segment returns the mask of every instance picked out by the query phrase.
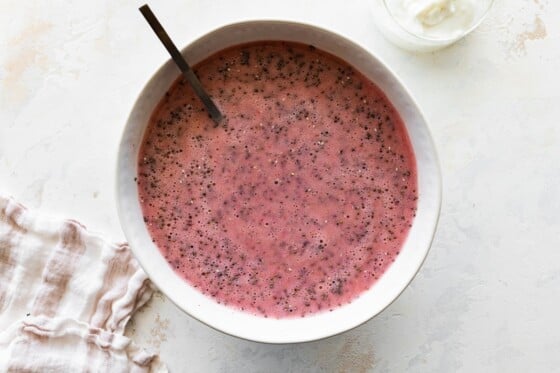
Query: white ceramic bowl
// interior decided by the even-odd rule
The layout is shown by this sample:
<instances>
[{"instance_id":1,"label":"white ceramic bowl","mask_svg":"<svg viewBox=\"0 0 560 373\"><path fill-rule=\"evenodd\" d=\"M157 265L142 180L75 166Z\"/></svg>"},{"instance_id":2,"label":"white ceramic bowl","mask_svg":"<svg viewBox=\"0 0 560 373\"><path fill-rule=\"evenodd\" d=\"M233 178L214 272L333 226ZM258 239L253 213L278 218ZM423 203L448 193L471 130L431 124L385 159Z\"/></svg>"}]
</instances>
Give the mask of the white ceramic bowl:
<instances>
[{"instance_id":1,"label":"white ceramic bowl","mask_svg":"<svg viewBox=\"0 0 560 373\"><path fill-rule=\"evenodd\" d=\"M179 74L173 63L169 60L157 71L139 95L126 124L119 149L117 173L117 195L119 215L123 230L136 257L155 285L180 308L193 317L220 331L249 340L271 343L292 343L316 340L346 331L363 323L379 313L400 295L420 268L428 252L436 228L441 202L441 177L435 149L426 123L418 107L404 86L384 64L358 45L331 32L308 25L278 21L253 21L229 25L211 32L187 46L182 52L193 65L215 52L232 45L259 40L282 40L300 42L313 45L345 60L364 74L382 89L401 115L406 125L417 160L419 196L417 214L407 239L396 260L374 286L351 303L328 312L311 315L301 318L274 319L255 316L220 304L192 287L175 273L154 244L144 223L135 180L137 169L137 157L143 134L153 109Z\"/></svg>"}]
</instances>

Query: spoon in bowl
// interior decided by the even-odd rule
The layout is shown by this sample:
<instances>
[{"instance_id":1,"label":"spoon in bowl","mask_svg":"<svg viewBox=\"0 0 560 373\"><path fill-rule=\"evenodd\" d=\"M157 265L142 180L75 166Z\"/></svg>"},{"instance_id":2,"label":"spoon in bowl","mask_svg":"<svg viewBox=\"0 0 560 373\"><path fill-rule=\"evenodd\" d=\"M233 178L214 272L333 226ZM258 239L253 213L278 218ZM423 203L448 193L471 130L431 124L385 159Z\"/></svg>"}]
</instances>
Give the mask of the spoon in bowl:
<instances>
[{"instance_id":1,"label":"spoon in bowl","mask_svg":"<svg viewBox=\"0 0 560 373\"><path fill-rule=\"evenodd\" d=\"M218 125L224 117L210 97L204 89L199 79L174 44L156 17L147 4L146 4L139 8L140 11L169 53L177 66L181 71L193 90L203 103L213 121Z\"/></svg>"}]
</instances>

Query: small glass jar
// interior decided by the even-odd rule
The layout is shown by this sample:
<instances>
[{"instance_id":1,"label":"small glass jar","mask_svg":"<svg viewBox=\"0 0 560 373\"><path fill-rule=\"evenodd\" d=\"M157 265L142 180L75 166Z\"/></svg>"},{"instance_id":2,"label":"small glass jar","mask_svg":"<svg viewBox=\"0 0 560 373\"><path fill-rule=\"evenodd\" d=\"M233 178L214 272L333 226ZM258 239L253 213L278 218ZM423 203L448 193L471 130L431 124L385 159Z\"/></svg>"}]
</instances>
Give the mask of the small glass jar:
<instances>
[{"instance_id":1,"label":"small glass jar","mask_svg":"<svg viewBox=\"0 0 560 373\"><path fill-rule=\"evenodd\" d=\"M430 52L446 47L464 37L476 28L483 20L492 6L493 0L431 0L386 0L371 0L373 4L372 8L375 21L377 26L384 36L394 44L406 50L416 52ZM431 8L421 9L417 15L418 6L430 4Z\"/></svg>"}]
</instances>

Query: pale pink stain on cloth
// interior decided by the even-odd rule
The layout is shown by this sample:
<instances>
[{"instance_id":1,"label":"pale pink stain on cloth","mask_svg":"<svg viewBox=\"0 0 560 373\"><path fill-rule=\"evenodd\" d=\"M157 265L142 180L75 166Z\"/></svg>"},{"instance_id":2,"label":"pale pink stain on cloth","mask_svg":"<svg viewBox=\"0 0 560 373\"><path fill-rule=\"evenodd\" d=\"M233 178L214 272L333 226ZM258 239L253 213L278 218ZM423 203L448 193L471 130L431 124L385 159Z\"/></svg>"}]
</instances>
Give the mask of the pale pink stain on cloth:
<instances>
[{"instance_id":1,"label":"pale pink stain on cloth","mask_svg":"<svg viewBox=\"0 0 560 373\"><path fill-rule=\"evenodd\" d=\"M155 354L144 351L123 334L125 326L134 312L148 301L154 290L151 283L134 258L126 244L112 244L89 232L79 223L69 220L61 221L37 215L10 199L0 196L0 372L167 372L166 368Z\"/></svg>"}]
</instances>

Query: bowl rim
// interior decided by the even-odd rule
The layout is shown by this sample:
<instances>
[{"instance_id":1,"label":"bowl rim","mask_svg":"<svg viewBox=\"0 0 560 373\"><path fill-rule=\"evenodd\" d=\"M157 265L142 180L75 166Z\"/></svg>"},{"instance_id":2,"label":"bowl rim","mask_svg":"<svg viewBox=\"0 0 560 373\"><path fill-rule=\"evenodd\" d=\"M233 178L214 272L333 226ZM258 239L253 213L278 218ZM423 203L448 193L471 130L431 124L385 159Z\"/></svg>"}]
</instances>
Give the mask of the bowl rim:
<instances>
[{"instance_id":1,"label":"bowl rim","mask_svg":"<svg viewBox=\"0 0 560 373\"><path fill-rule=\"evenodd\" d=\"M436 231L441 209L442 183L440 164L432 137L424 115L416 101L396 73L391 69L381 59L359 44L336 32L306 23L268 19L257 19L231 23L215 28L188 43L181 51L182 55L192 46L217 33L233 28L263 26L298 27L327 35L332 38L342 41L353 49L359 50L387 73L410 102L414 111L424 125L425 134L433 163L433 174L436 178L434 186L435 200L435 207L432 212L433 217L429 224L431 230L425 234L429 237L425 248L420 246L422 253L421 259L414 265L414 270L406 274L406 279L397 290L392 292L391 299L373 312L344 326L327 326L324 332L318 332L308 335L301 335L297 337L277 336L271 336L242 332L236 327L218 326L207 317L187 306L167 290L162 278L157 274L157 269L147 262L143 260L136 245L131 243L136 240L127 220L128 213L122 197L121 188L122 171L120 166L124 156L125 135L130 131L131 122L139 100L147 89L164 71L172 62L169 58L155 71L144 85L135 100L124 127L118 149L117 164L116 190L117 208L120 224L134 254L139 263L156 287L180 309L195 319L223 333L239 338L251 341L273 344L298 343L318 340L334 336L355 328L365 323L383 311L397 299L412 281L422 266L427 257ZM344 308L350 307L356 300L348 304L335 308L335 311ZM313 314L299 320L312 319ZM346 61L346 59L329 51L332 54ZM375 285L364 292L368 294ZM293 318L279 319L287 322ZM268 38L254 40L274 40ZM407 126L407 131L410 137L410 130ZM279 320L271 318L266 320ZM395 265L394 262L389 268Z\"/></svg>"}]
</instances>

